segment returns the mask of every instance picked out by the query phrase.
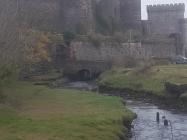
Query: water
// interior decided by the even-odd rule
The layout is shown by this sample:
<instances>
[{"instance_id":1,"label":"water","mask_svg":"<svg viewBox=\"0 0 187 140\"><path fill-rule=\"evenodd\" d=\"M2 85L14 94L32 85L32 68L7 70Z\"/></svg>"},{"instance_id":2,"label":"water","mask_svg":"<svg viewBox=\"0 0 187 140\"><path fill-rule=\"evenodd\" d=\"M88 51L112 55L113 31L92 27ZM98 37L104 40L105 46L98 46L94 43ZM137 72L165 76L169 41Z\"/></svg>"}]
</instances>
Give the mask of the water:
<instances>
[{"instance_id":1,"label":"water","mask_svg":"<svg viewBox=\"0 0 187 140\"><path fill-rule=\"evenodd\" d=\"M70 82L63 85L63 87L67 88L76 89L83 90L92 91L96 91L98 89L96 84L93 82L87 82L81 81L78 81L74 82Z\"/></svg>"},{"instance_id":2,"label":"water","mask_svg":"<svg viewBox=\"0 0 187 140\"><path fill-rule=\"evenodd\" d=\"M127 101L127 104L130 109L138 115L137 119L133 121L133 126L132 130L133 136L131 140L187 140L187 114L183 113L175 113L173 112L160 109L157 107L151 104L140 102L142 101ZM163 119L162 121L162 116L163 116L167 117L165 118L171 121L171 126L169 123L169 126L164 126ZM157 123L156 120L156 113L159 112L160 114L160 123Z\"/></svg>"}]
</instances>

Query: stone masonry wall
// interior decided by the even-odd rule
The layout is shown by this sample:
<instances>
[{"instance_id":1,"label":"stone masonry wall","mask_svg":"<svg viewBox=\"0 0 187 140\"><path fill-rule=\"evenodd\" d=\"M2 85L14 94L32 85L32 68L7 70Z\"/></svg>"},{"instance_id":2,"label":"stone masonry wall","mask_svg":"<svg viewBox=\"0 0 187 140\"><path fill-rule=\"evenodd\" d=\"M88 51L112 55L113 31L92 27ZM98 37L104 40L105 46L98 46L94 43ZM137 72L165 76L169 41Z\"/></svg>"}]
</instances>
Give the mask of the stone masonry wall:
<instances>
[{"instance_id":1,"label":"stone masonry wall","mask_svg":"<svg viewBox=\"0 0 187 140\"><path fill-rule=\"evenodd\" d=\"M180 24L181 22L181 27L182 41L184 47L183 48L184 53L183 51L183 53L186 57L187 55L187 19L183 19L185 20L181 20Z\"/></svg>"},{"instance_id":2,"label":"stone masonry wall","mask_svg":"<svg viewBox=\"0 0 187 140\"><path fill-rule=\"evenodd\" d=\"M120 0L120 14L121 22L123 29L127 30L130 29L139 29L141 25L141 0Z\"/></svg>"},{"instance_id":3,"label":"stone masonry wall","mask_svg":"<svg viewBox=\"0 0 187 140\"><path fill-rule=\"evenodd\" d=\"M72 43L72 46L71 46L74 52L75 58L78 60L98 61L111 61L115 59L122 58L129 55L129 56L133 56L142 57L138 55L138 56L134 54L139 54L142 48L140 43L130 43L132 44L127 43L119 45L119 44L102 43L101 46L99 46L97 47L92 44L88 42L76 42Z\"/></svg>"},{"instance_id":4,"label":"stone masonry wall","mask_svg":"<svg viewBox=\"0 0 187 140\"><path fill-rule=\"evenodd\" d=\"M61 32L65 30L75 30L79 32L87 32L94 31L95 24L96 20L95 14L97 9L95 9L95 4L97 3L101 10L101 14L112 24L115 22L115 25L122 25L123 28L119 28L127 30L136 27L140 25L141 15L141 0L22 0L16 1L10 0L6 0L7 3L11 2L15 2L15 6L12 8L17 8L17 5L21 21L25 26L27 26L38 29L52 31L57 32ZM0 5L0 7L2 6L4 5Z\"/></svg>"},{"instance_id":5,"label":"stone masonry wall","mask_svg":"<svg viewBox=\"0 0 187 140\"><path fill-rule=\"evenodd\" d=\"M11 8L18 11L20 24L24 26L41 30L45 30L50 31L62 33L65 30L70 30L68 29L77 30L81 30L87 32L88 32L94 28L94 21L92 4L92 0L18 0L20 1L12 0L6 0L5 4L16 3L14 4L15 6ZM4 7L1 3L0 8Z\"/></svg>"},{"instance_id":6,"label":"stone masonry wall","mask_svg":"<svg viewBox=\"0 0 187 140\"><path fill-rule=\"evenodd\" d=\"M97 4L98 9L97 9L101 16L107 21L109 25L117 25L117 30L124 31L126 31L130 29L134 29L139 30L141 27L141 0L95 0Z\"/></svg>"},{"instance_id":7,"label":"stone masonry wall","mask_svg":"<svg viewBox=\"0 0 187 140\"><path fill-rule=\"evenodd\" d=\"M150 41L145 41L141 43L125 43L121 44L115 43L103 43L99 46L95 46L89 42L73 42L71 45L71 49L75 59L78 60L97 61L108 61L123 60L127 57L132 57L138 59L148 59L152 57L165 58L167 58L172 57L176 55L176 48L173 43L172 40L168 42L158 42L152 41L148 40Z\"/></svg>"},{"instance_id":8,"label":"stone masonry wall","mask_svg":"<svg viewBox=\"0 0 187 140\"><path fill-rule=\"evenodd\" d=\"M144 41L142 42L142 46L144 49L144 58L149 58L153 57L158 58L171 58L176 56L176 47L174 41L172 41L172 40L168 42L157 41L153 41L149 40L151 41Z\"/></svg>"},{"instance_id":9,"label":"stone masonry wall","mask_svg":"<svg viewBox=\"0 0 187 140\"><path fill-rule=\"evenodd\" d=\"M60 16L59 12L60 6L59 4L60 0L19 0L18 2L19 10L19 14L20 20L23 24L24 25L29 27L38 29L42 30L53 31L58 31L60 28Z\"/></svg>"}]
</instances>

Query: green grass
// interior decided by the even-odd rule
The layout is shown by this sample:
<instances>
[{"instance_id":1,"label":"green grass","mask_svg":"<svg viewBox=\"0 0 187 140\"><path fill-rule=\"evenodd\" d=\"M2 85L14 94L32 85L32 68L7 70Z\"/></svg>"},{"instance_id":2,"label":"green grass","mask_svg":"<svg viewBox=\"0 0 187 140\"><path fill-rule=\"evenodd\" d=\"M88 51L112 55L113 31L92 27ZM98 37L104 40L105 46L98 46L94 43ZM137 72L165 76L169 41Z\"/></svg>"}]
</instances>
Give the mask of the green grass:
<instances>
[{"instance_id":1,"label":"green grass","mask_svg":"<svg viewBox=\"0 0 187 140\"><path fill-rule=\"evenodd\" d=\"M134 118L134 114L127 109L123 104L121 98L115 97L104 96L87 92L83 92L74 90L56 89L50 89L46 87L40 86L34 86L28 83L19 82L7 86L4 90L4 95L6 96L6 100L0 106L0 140L119 140L119 136L127 135L127 128L123 126L123 121L129 122Z\"/></svg>"},{"instance_id":2,"label":"green grass","mask_svg":"<svg viewBox=\"0 0 187 140\"><path fill-rule=\"evenodd\" d=\"M111 72L102 76L102 80L100 82L101 85L103 85L115 88L124 89L122 88L127 88L135 90L142 90L149 91L155 94L160 96L164 96L166 95L164 83L166 82L170 82L176 84L187 84L187 65L169 65L165 66L156 66L145 69L144 70L140 69L121 70L113 72Z\"/></svg>"}]
</instances>

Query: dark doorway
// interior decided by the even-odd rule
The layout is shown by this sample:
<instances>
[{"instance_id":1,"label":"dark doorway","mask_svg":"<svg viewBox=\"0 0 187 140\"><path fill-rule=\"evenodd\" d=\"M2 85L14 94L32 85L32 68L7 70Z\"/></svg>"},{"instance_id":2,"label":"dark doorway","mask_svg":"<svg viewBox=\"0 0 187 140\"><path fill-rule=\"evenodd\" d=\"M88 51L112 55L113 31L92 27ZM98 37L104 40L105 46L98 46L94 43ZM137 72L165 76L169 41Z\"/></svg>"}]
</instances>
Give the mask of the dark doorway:
<instances>
[{"instance_id":1,"label":"dark doorway","mask_svg":"<svg viewBox=\"0 0 187 140\"><path fill-rule=\"evenodd\" d=\"M85 69L81 70L78 72L78 74L79 80L84 81L89 80L93 77L92 76L89 70Z\"/></svg>"}]
</instances>

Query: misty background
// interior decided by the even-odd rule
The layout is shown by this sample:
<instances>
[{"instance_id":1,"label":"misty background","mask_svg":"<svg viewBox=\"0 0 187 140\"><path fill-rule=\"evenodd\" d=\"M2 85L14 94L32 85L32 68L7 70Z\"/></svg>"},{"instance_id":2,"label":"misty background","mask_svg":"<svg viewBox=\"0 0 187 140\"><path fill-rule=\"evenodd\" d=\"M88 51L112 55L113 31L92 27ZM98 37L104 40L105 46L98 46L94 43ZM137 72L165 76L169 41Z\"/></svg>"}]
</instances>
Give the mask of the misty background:
<instances>
[{"instance_id":1,"label":"misty background","mask_svg":"<svg viewBox=\"0 0 187 140\"><path fill-rule=\"evenodd\" d=\"M160 4L164 4L177 3L185 3L185 6L186 8L187 9L186 5L187 7L187 0L141 0L142 2L142 19L147 19L147 16L146 5ZM186 9L185 15L186 19L187 17L187 11Z\"/></svg>"}]
</instances>

